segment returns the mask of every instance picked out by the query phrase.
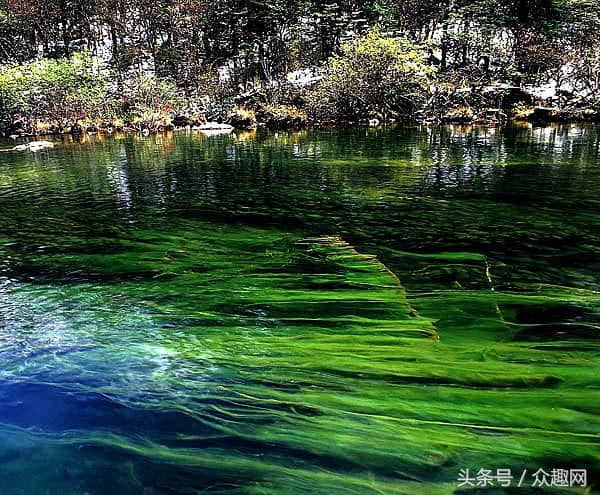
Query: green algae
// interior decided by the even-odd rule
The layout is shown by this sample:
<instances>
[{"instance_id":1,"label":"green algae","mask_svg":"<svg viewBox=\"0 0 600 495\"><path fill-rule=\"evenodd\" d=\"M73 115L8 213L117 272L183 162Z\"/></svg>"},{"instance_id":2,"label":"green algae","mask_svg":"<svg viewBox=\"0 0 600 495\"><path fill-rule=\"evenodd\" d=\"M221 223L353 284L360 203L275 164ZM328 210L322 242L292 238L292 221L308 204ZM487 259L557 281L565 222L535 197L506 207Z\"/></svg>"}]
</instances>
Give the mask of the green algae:
<instances>
[{"instance_id":1,"label":"green algae","mask_svg":"<svg viewBox=\"0 0 600 495\"><path fill-rule=\"evenodd\" d=\"M574 351L548 355L516 337L520 326L505 308L564 304L600 308L600 295L586 291L532 291L525 293L447 291L408 298L397 277L372 256L360 254L341 239L329 237L300 239L275 231L219 227L187 221L163 231L132 231L124 244L136 254L128 265L117 262L124 254L90 255L36 255L37 263L46 263L56 272L77 272L101 280L115 273L146 274L134 283L120 280L94 287L87 282L62 287L54 302L81 316L78 304L99 304L120 297L130 315L124 316L126 326L138 327L143 314L146 328L156 327L146 335L106 332L99 328L70 344L77 350L59 361L75 380L66 388L81 393L99 393L129 407L178 411L222 437L252 444L253 451L279 451L275 458L249 462L245 455L233 456L226 450L207 451L199 447L207 438L180 434L174 447L171 442L97 433L74 434L70 444L97 445L157 464L218 471L244 481L239 493L248 493L247 484L258 483L266 493L301 493L315 483L330 493L452 493L448 484L459 465L496 465L499 455L504 465L516 468L576 454L588 467L597 456L600 425L596 403L590 400L597 383L598 356ZM165 372L155 371L143 384L138 381L90 386L76 377L87 369L101 370L107 356L116 363L148 358L164 361ZM321 475L306 466L293 469L297 451L332 466ZM35 375L37 366L47 365L44 353L36 366L34 358L18 364L20 376ZM89 337L98 356L78 363L81 347ZM48 287L23 287L19 292L48 298ZM414 306L438 318L445 332L440 336L433 321L418 315ZM413 486L428 479L434 469L439 479L428 488ZM551 401L553 408L539 408L537 402ZM207 393L212 403L197 407ZM464 313L467 307L480 318L474 319ZM170 277L158 279L168 265ZM441 253L432 257L445 261L448 255ZM181 370L171 377L171 365Z\"/></svg>"},{"instance_id":2,"label":"green algae","mask_svg":"<svg viewBox=\"0 0 600 495\"><path fill-rule=\"evenodd\" d=\"M306 134L236 141L178 137L180 148L153 141L104 141L91 145L72 145L46 162L3 164L25 172L0 191L3 203L1 236L0 415L2 493L58 493L405 494L456 493L459 469L510 468L514 471L584 466L592 479L600 472L600 429L598 391L600 296L594 254L600 245L592 199L585 196L575 211L573 196L562 192L544 204L520 205L474 196L469 181L458 187L458 198L432 189L427 161L391 176L392 161L366 179L364 168L377 169L378 150L354 171L343 133L322 137ZM390 161L409 153L427 153L440 165L427 135L408 145L396 135L382 133ZM110 178L110 169L125 148L128 188ZM579 184L578 157L553 156L551 162L570 167ZM377 195L363 193L383 177L390 188ZM547 159L550 151L527 140L525 144ZM317 171L324 179L317 188L308 186ZM506 177L483 184L500 190ZM460 134L450 147L466 150ZM169 192L176 182L187 196ZM580 490L546 490L550 493L584 493ZM25 191L31 200L17 209ZM371 134L364 146L378 146ZM187 191L188 181L202 187ZM345 162L342 169L329 156Z\"/></svg>"}]
</instances>

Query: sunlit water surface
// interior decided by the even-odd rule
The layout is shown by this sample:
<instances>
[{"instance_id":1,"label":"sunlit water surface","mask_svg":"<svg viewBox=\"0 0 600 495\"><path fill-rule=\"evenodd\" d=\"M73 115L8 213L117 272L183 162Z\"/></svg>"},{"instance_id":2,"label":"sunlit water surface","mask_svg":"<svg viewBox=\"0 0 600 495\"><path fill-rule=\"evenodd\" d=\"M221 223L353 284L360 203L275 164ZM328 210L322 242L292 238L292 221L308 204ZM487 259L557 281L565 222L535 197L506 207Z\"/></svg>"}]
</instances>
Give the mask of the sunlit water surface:
<instances>
[{"instance_id":1,"label":"sunlit water surface","mask_svg":"<svg viewBox=\"0 0 600 495\"><path fill-rule=\"evenodd\" d=\"M545 128L345 130L246 134L208 138L192 133L57 141L56 149L41 153L0 153L0 495L349 494L454 494L460 469L511 469L517 478L524 469L586 468L591 485L600 481L600 133L597 128L566 126Z\"/></svg>"}]
</instances>

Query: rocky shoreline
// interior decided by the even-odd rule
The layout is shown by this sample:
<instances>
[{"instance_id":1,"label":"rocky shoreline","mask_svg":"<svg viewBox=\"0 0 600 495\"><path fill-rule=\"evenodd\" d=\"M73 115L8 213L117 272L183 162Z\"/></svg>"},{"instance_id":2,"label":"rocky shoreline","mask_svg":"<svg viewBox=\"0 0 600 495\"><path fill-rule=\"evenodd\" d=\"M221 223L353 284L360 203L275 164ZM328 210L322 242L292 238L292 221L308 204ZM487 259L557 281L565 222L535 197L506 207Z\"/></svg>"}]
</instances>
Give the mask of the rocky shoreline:
<instances>
[{"instance_id":1,"label":"rocky shoreline","mask_svg":"<svg viewBox=\"0 0 600 495\"><path fill-rule=\"evenodd\" d=\"M199 131L210 135L228 133L238 130L251 130L262 128L273 130L298 130L308 128L320 128L340 126L356 126L377 127L390 124L410 124L433 125L454 124L492 126L504 125L513 122L526 122L538 125L557 123L600 123L600 109L582 105L580 101L564 99L557 106L548 101L537 99L522 88L503 85L495 85L475 91L471 89L458 89L447 95L433 95L439 99L428 107L402 120L377 118L349 120L312 120L301 110L295 107L283 106L254 110L239 106L224 117L214 121L208 121L181 114L173 114L157 122L153 121L131 123L122 121L95 123L80 121L73 123L37 123L37 132L31 132L32 126L18 120L0 135L14 139L25 137L64 135L135 133L144 135L177 130ZM470 102L484 95L484 104L475 105Z\"/></svg>"},{"instance_id":2,"label":"rocky shoreline","mask_svg":"<svg viewBox=\"0 0 600 495\"><path fill-rule=\"evenodd\" d=\"M118 133L132 133L146 135L172 131L197 131L209 135L228 134L236 130L254 130L260 128L272 130L299 130L307 128L324 128L350 126L376 127L399 124L397 121L381 122L375 118L370 120L358 120L309 122L291 126L287 125L277 126L260 123L251 126L245 125L234 125L218 122L192 122L181 125L129 125L115 126L110 124L97 126L74 126L62 128L51 128L44 132L35 133L14 131L10 133L1 133L2 137L14 139L29 137L94 134L112 135ZM521 122L542 125L557 123L600 123L600 112L592 109L572 110L566 110L544 107L534 107L525 115L509 116L500 109L486 109L481 111L469 118L458 115L450 115L437 119L431 118L402 121L402 124L440 125L451 124L468 125L497 126Z\"/></svg>"}]
</instances>

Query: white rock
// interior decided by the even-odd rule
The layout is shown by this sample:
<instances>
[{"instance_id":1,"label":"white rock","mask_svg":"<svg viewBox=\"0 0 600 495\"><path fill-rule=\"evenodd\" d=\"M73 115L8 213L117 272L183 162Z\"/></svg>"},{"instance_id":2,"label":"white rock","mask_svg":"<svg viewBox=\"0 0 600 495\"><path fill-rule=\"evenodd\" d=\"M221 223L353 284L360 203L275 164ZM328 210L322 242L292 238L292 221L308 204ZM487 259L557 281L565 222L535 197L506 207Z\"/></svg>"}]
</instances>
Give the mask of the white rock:
<instances>
[{"instance_id":1,"label":"white rock","mask_svg":"<svg viewBox=\"0 0 600 495\"><path fill-rule=\"evenodd\" d=\"M54 148L54 143L47 141L34 141L32 142L16 146L11 150L18 151L25 151L29 150L33 152L37 152L46 149Z\"/></svg>"},{"instance_id":2,"label":"white rock","mask_svg":"<svg viewBox=\"0 0 600 495\"><path fill-rule=\"evenodd\" d=\"M209 130L210 130L233 131L234 127L228 124L222 124L215 122L208 122L199 126L195 126L191 129L196 130L204 131Z\"/></svg>"},{"instance_id":3,"label":"white rock","mask_svg":"<svg viewBox=\"0 0 600 495\"><path fill-rule=\"evenodd\" d=\"M203 134L207 136L212 136L216 135L229 134L233 132L234 128L233 126L226 124L221 124L214 122L208 122L198 126L193 126L191 130L199 131Z\"/></svg>"}]
</instances>

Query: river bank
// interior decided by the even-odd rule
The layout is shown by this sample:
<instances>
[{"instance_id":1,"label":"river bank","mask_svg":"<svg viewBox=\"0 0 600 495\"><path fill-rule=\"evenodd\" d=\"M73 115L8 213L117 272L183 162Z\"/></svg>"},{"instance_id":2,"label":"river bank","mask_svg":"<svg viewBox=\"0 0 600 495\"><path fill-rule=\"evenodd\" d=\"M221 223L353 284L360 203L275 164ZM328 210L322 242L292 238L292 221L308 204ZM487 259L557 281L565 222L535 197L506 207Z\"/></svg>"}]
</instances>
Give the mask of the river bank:
<instances>
[{"instance_id":1,"label":"river bank","mask_svg":"<svg viewBox=\"0 0 600 495\"><path fill-rule=\"evenodd\" d=\"M289 122L257 122L250 124L228 120L218 122L196 121L183 116L174 116L172 122L162 123L149 122L141 123L114 123L92 124L84 122L65 127L43 123L39 132L28 132L22 129L13 129L0 134L3 137L14 140L37 137L70 135L75 137L79 136L100 134L109 136L119 134L135 134L146 135L177 131L182 132L201 132L208 135L225 134L236 131L254 131L260 129L279 131L352 127L359 126L371 128L405 125L407 126L422 125L433 127L453 124L462 126L499 127L507 125L522 125L545 126L568 123L580 124L600 122L600 112L593 109L569 110L544 107L534 107L525 110L516 116L508 116L500 109L486 109L479 112L465 115L450 113L440 118L411 119L400 122L395 121L381 122L377 119L370 119L320 121L300 120Z\"/></svg>"},{"instance_id":2,"label":"river bank","mask_svg":"<svg viewBox=\"0 0 600 495\"><path fill-rule=\"evenodd\" d=\"M73 112L67 107L68 101L44 102L44 112L29 109L29 114L17 113L11 118L5 117L0 129L0 135L14 139L38 136L129 133L149 134L179 130L229 132L236 130L268 129L277 131L356 126L378 127L392 125L434 125L455 124L489 126L497 126L520 122L541 125L556 123L600 123L600 108L580 100L576 95L546 98L537 97L530 89L502 84L489 85L478 89L458 87L444 94L433 91L427 101L405 114L391 113L385 116L376 111L354 116L315 115L308 104L302 100L302 88L295 88L297 95L293 104L268 104L256 91L232 96L225 103L217 104L214 97L188 97L154 79L137 82L136 90L121 94L107 94L102 111L91 112L99 106L91 99L79 105L90 104L90 109ZM149 101L144 95L151 92L155 95Z\"/></svg>"},{"instance_id":3,"label":"river bank","mask_svg":"<svg viewBox=\"0 0 600 495\"><path fill-rule=\"evenodd\" d=\"M249 130L263 127L274 130L355 125L377 126L395 123L412 124L434 124L450 123L496 125L519 120L536 123L563 122L600 122L600 100L594 91L574 89L565 83L559 86L550 82L525 83L517 77L503 76L497 79L488 72L477 79L463 77L460 72L440 69L427 53L426 47L398 38L390 38L375 28L343 45L340 53L332 56L322 65L286 73L276 78L237 81L208 74L203 78L179 86L174 79L143 71L116 78L101 60L83 52L61 59L41 59L26 64L2 66L0 72L0 131L5 136L36 136L67 134L128 132L149 133L211 125L229 125L237 129Z\"/></svg>"}]
</instances>

